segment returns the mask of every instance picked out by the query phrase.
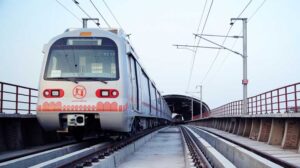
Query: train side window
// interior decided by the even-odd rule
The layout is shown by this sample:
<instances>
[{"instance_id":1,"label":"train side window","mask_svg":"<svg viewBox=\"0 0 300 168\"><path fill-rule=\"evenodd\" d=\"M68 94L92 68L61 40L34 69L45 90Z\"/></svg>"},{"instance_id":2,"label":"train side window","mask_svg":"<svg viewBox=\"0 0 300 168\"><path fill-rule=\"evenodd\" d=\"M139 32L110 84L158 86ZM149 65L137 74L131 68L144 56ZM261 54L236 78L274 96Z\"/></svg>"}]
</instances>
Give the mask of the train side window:
<instances>
[{"instance_id":1,"label":"train side window","mask_svg":"<svg viewBox=\"0 0 300 168\"><path fill-rule=\"evenodd\" d=\"M142 95L142 104L144 104L144 106L147 106L150 113L151 111L151 106L150 108L151 103L149 85L149 81L147 76L145 72L142 70L142 78L141 82L142 80L141 84L142 90L141 89Z\"/></svg>"},{"instance_id":2,"label":"train side window","mask_svg":"<svg viewBox=\"0 0 300 168\"><path fill-rule=\"evenodd\" d=\"M148 77L148 85L149 99L150 113L151 115L152 107L152 97L151 92L150 81Z\"/></svg>"},{"instance_id":3,"label":"train side window","mask_svg":"<svg viewBox=\"0 0 300 168\"><path fill-rule=\"evenodd\" d=\"M156 94L154 85L151 83L150 86L151 101L151 108L153 108L153 111L156 112L157 105Z\"/></svg>"},{"instance_id":4,"label":"train side window","mask_svg":"<svg viewBox=\"0 0 300 168\"><path fill-rule=\"evenodd\" d=\"M141 105L143 97L143 92L142 88L143 90L142 83L142 71L141 67L137 61L136 64L136 69L137 79L138 95L138 99L139 97L138 102L138 109L141 111L142 108L140 107L143 105Z\"/></svg>"},{"instance_id":5,"label":"train side window","mask_svg":"<svg viewBox=\"0 0 300 168\"><path fill-rule=\"evenodd\" d=\"M158 91L157 94L157 98L158 106L158 110L161 114L162 110L161 97L160 93Z\"/></svg>"}]
</instances>

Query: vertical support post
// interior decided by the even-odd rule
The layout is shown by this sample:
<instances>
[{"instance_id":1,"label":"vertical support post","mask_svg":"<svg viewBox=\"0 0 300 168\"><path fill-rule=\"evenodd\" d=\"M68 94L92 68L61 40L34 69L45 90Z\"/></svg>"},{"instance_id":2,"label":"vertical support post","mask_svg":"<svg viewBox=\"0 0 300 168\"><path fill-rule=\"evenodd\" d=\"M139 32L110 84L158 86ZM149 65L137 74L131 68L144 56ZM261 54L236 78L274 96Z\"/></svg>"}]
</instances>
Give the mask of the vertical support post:
<instances>
[{"instance_id":1,"label":"vertical support post","mask_svg":"<svg viewBox=\"0 0 300 168\"><path fill-rule=\"evenodd\" d=\"M16 86L16 99L15 106L16 114L18 114L18 100L19 92L19 88L20 87Z\"/></svg>"},{"instance_id":2,"label":"vertical support post","mask_svg":"<svg viewBox=\"0 0 300 168\"><path fill-rule=\"evenodd\" d=\"M247 86L248 82L247 75L247 44L247 18L244 18L242 19L243 23L243 114L248 114L247 108L248 110L247 93Z\"/></svg>"},{"instance_id":3,"label":"vertical support post","mask_svg":"<svg viewBox=\"0 0 300 168\"><path fill-rule=\"evenodd\" d=\"M257 104L258 102L257 97L259 96L255 96L256 103L255 101L256 105L256 109L255 107L256 111L255 114L258 114L258 105Z\"/></svg>"},{"instance_id":4,"label":"vertical support post","mask_svg":"<svg viewBox=\"0 0 300 168\"><path fill-rule=\"evenodd\" d=\"M280 100L279 89L277 89L277 98L278 108L278 112L276 113L280 113L281 109L280 108Z\"/></svg>"},{"instance_id":5,"label":"vertical support post","mask_svg":"<svg viewBox=\"0 0 300 168\"><path fill-rule=\"evenodd\" d=\"M287 93L288 95L287 91L287 87L285 87L285 113L288 113L289 109L288 111L288 98Z\"/></svg>"},{"instance_id":6,"label":"vertical support post","mask_svg":"<svg viewBox=\"0 0 300 168\"><path fill-rule=\"evenodd\" d=\"M254 99L253 101L254 97L251 97L251 110L252 116L254 114L254 110L253 107L254 107L253 103Z\"/></svg>"},{"instance_id":7,"label":"vertical support post","mask_svg":"<svg viewBox=\"0 0 300 168\"><path fill-rule=\"evenodd\" d=\"M265 93L265 114L269 113L268 112L268 110L267 105L268 107L267 100L267 93Z\"/></svg>"},{"instance_id":8,"label":"vertical support post","mask_svg":"<svg viewBox=\"0 0 300 168\"><path fill-rule=\"evenodd\" d=\"M294 111L297 112L298 112L297 98L297 84L295 84L294 87L294 99L295 103L294 104L295 108Z\"/></svg>"},{"instance_id":9,"label":"vertical support post","mask_svg":"<svg viewBox=\"0 0 300 168\"><path fill-rule=\"evenodd\" d=\"M29 95L28 108L28 114L31 114L31 89L29 89Z\"/></svg>"},{"instance_id":10,"label":"vertical support post","mask_svg":"<svg viewBox=\"0 0 300 168\"><path fill-rule=\"evenodd\" d=\"M3 83L1 83L1 87L0 98L1 98L0 103L0 113L3 113L3 101L4 103L3 98L3 90L4 86L3 88Z\"/></svg>"},{"instance_id":11,"label":"vertical support post","mask_svg":"<svg viewBox=\"0 0 300 168\"><path fill-rule=\"evenodd\" d=\"M262 114L262 94L260 94L260 114Z\"/></svg>"},{"instance_id":12,"label":"vertical support post","mask_svg":"<svg viewBox=\"0 0 300 168\"><path fill-rule=\"evenodd\" d=\"M88 19L86 18L81 19L83 20L82 24L83 22L83 28L87 28L87 23Z\"/></svg>"},{"instance_id":13,"label":"vertical support post","mask_svg":"<svg viewBox=\"0 0 300 168\"><path fill-rule=\"evenodd\" d=\"M271 91L271 114L273 114L273 91Z\"/></svg>"},{"instance_id":14,"label":"vertical support post","mask_svg":"<svg viewBox=\"0 0 300 168\"><path fill-rule=\"evenodd\" d=\"M245 116L246 115L248 114L248 110L247 93L247 86L248 82L247 75L247 56L248 58L247 51L247 18L231 18L231 21L241 20L243 23L243 56L242 54L243 62L243 78L242 82L243 86L243 108L242 112ZM232 23L233 25L233 22Z\"/></svg>"}]
</instances>

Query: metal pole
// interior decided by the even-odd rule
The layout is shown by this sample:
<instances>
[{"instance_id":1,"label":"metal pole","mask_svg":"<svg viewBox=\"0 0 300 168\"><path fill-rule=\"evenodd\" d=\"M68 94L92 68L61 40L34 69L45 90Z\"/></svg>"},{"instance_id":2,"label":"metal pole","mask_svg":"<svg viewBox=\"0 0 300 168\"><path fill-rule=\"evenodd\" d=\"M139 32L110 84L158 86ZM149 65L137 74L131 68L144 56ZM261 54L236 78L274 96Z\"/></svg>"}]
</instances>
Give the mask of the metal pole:
<instances>
[{"instance_id":1,"label":"metal pole","mask_svg":"<svg viewBox=\"0 0 300 168\"><path fill-rule=\"evenodd\" d=\"M83 20L83 28L87 28L87 23L88 19L86 18L81 19Z\"/></svg>"},{"instance_id":2,"label":"metal pole","mask_svg":"<svg viewBox=\"0 0 300 168\"><path fill-rule=\"evenodd\" d=\"M243 85L243 114L247 114L248 112L247 108L248 110L247 93L247 86L248 82L247 75L247 44L247 18L243 18L243 83L242 81Z\"/></svg>"},{"instance_id":3,"label":"metal pole","mask_svg":"<svg viewBox=\"0 0 300 168\"><path fill-rule=\"evenodd\" d=\"M243 62L243 78L242 82L243 86L243 103L242 114L246 115L247 113L248 115L248 109L247 92L247 86L248 82L247 75L247 42L247 18L231 18L232 25L233 24L235 23L232 21L238 20L242 20L243 22L243 56L242 54Z\"/></svg>"},{"instance_id":4,"label":"metal pole","mask_svg":"<svg viewBox=\"0 0 300 168\"><path fill-rule=\"evenodd\" d=\"M0 98L1 99L0 102L0 113L3 113L3 104L4 100L3 102L3 97L4 89L3 91L4 87L3 85L5 84L1 83L0 82L1 87Z\"/></svg>"}]
</instances>

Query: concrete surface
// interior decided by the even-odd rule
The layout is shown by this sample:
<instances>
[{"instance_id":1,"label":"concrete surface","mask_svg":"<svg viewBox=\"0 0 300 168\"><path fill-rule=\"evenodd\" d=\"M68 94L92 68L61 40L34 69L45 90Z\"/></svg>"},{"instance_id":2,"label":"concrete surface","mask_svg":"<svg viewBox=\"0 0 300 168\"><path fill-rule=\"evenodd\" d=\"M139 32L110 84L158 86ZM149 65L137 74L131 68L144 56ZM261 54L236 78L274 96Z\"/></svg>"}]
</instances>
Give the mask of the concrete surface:
<instances>
[{"instance_id":1,"label":"concrete surface","mask_svg":"<svg viewBox=\"0 0 300 168\"><path fill-rule=\"evenodd\" d=\"M199 135L192 130L190 128L186 127L198 140L199 143L195 142L199 145L202 152L208 159L212 166L212 167L223 168L236 168L236 166L235 166L226 158L218 151L212 146L204 139Z\"/></svg>"},{"instance_id":2,"label":"concrete surface","mask_svg":"<svg viewBox=\"0 0 300 168\"><path fill-rule=\"evenodd\" d=\"M122 163L117 167L119 168L185 168L185 163L182 140L179 129L174 127L170 127L162 131L160 131L148 142L131 155L126 158L123 163Z\"/></svg>"},{"instance_id":3,"label":"concrete surface","mask_svg":"<svg viewBox=\"0 0 300 168\"><path fill-rule=\"evenodd\" d=\"M300 153L296 152L298 151L294 149L282 149L281 146L272 146L267 144L267 143L249 139L250 138L243 137L226 132L219 130L211 128L204 128L203 126L203 129L208 130L212 132L216 133L230 139L238 142L242 144L250 147L265 153L273 156L277 158L295 165L295 167L300 167Z\"/></svg>"},{"instance_id":4,"label":"concrete surface","mask_svg":"<svg viewBox=\"0 0 300 168\"><path fill-rule=\"evenodd\" d=\"M237 167L242 168L282 168L282 167L266 159L265 159L258 155L230 142L220 138L212 134L202 130L198 130L197 133L200 133L200 136L206 140L208 142L224 156L230 161ZM192 129L195 130L197 129Z\"/></svg>"}]
</instances>

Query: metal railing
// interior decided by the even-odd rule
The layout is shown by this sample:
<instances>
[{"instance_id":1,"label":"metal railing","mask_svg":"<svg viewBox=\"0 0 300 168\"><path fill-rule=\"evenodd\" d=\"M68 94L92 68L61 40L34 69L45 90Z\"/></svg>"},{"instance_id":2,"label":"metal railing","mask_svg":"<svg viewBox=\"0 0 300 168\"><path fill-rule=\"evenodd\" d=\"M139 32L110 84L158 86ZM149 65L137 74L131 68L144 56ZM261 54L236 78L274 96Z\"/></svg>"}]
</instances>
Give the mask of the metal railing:
<instances>
[{"instance_id":1,"label":"metal railing","mask_svg":"<svg viewBox=\"0 0 300 168\"><path fill-rule=\"evenodd\" d=\"M35 114L36 112L36 106L37 102L38 90L36 89L22 86L8 83L0 82L0 114Z\"/></svg>"},{"instance_id":2,"label":"metal railing","mask_svg":"<svg viewBox=\"0 0 300 168\"><path fill-rule=\"evenodd\" d=\"M296 83L286 86L282 87L253 96L248 98L248 113L244 115L251 115L270 114L289 113L293 113L300 112L300 83ZM210 116L234 116L243 115L242 112L243 100L238 100L240 101L235 101L216 108L210 111Z\"/></svg>"}]
</instances>

